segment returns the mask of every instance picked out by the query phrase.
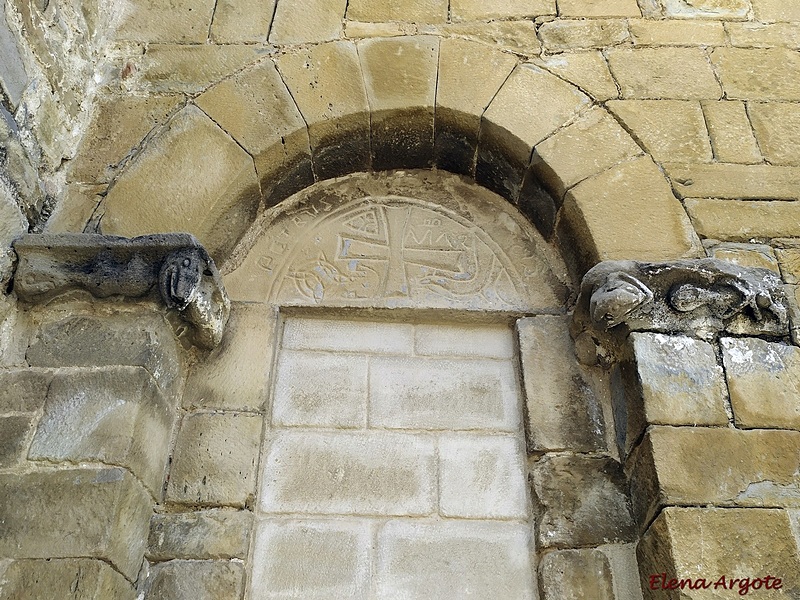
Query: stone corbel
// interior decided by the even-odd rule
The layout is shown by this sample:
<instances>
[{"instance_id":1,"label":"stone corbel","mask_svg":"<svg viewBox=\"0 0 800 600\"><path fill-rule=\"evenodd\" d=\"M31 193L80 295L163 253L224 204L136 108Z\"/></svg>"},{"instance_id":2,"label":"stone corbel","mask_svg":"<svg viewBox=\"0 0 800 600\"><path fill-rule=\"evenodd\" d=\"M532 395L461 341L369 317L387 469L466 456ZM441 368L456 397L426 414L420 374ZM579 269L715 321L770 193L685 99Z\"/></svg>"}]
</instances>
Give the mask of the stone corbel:
<instances>
[{"instance_id":1,"label":"stone corbel","mask_svg":"<svg viewBox=\"0 0 800 600\"><path fill-rule=\"evenodd\" d=\"M572 331L580 361L589 364L609 364L614 361L614 338L623 338L629 331L647 331L689 335L709 340L721 333L754 336L764 335L779 337L789 335L788 303L781 279L768 269L741 267L730 262L714 259L701 259L659 263L643 263L631 261L608 261L598 264L585 275L573 318Z\"/></svg>"},{"instance_id":2,"label":"stone corbel","mask_svg":"<svg viewBox=\"0 0 800 600\"><path fill-rule=\"evenodd\" d=\"M230 310L230 302L215 264L206 251L192 235L179 233L142 236L132 239L92 234L27 234L16 240L13 245L18 260L14 277L14 290L21 301L39 304L71 290L82 289L99 298L118 296L138 298L157 293L168 308L176 310L192 329L194 343L209 350L220 343Z\"/></svg>"}]
</instances>

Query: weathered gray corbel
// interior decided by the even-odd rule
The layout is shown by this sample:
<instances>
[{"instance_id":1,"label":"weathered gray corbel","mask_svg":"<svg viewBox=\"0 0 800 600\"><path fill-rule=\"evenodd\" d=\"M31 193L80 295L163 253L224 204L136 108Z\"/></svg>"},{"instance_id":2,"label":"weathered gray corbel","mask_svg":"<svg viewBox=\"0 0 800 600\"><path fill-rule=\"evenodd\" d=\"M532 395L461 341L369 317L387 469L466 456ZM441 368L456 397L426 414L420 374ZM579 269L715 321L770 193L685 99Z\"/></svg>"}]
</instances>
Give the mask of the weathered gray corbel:
<instances>
[{"instance_id":1,"label":"weathered gray corbel","mask_svg":"<svg viewBox=\"0 0 800 600\"><path fill-rule=\"evenodd\" d=\"M580 357L584 362L605 361L613 338L627 335L631 331L648 331L685 334L709 339L722 332L741 335L785 336L789 333L788 304L781 280L775 273L766 269L741 267L727 261L712 259L701 259L659 263L644 263L629 261L607 261L597 265L584 276L573 320L573 332ZM592 358L592 346L597 347L597 356Z\"/></svg>"},{"instance_id":2,"label":"weathered gray corbel","mask_svg":"<svg viewBox=\"0 0 800 600\"><path fill-rule=\"evenodd\" d=\"M118 296L137 298L158 293L167 307L176 309L184 320L192 326L194 343L205 348L212 348L219 344L230 312L230 302L215 264L206 251L191 234L171 233L142 236L132 239L92 234L27 234L15 241L13 247L18 259L14 280L14 289L19 299L31 303L45 302L69 290L82 289L99 298Z\"/></svg>"}]
</instances>

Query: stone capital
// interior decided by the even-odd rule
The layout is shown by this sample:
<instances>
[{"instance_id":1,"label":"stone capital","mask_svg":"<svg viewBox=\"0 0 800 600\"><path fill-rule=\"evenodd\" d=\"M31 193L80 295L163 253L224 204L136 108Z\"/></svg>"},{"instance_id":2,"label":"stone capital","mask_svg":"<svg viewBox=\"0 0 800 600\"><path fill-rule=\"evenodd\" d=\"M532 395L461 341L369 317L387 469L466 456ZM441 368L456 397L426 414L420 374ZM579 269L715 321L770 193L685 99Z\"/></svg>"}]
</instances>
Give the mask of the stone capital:
<instances>
[{"instance_id":1,"label":"stone capital","mask_svg":"<svg viewBox=\"0 0 800 600\"><path fill-rule=\"evenodd\" d=\"M157 294L168 309L175 309L192 328L194 343L204 348L213 348L220 342L230 309L230 302L215 264L204 248L192 235L181 233L158 234L129 238L91 234L65 234L27 234L16 240L13 245L18 259L14 280L14 290L21 301L32 303L44 302L71 290L83 290L98 298L117 296L140 298Z\"/></svg>"}]
</instances>

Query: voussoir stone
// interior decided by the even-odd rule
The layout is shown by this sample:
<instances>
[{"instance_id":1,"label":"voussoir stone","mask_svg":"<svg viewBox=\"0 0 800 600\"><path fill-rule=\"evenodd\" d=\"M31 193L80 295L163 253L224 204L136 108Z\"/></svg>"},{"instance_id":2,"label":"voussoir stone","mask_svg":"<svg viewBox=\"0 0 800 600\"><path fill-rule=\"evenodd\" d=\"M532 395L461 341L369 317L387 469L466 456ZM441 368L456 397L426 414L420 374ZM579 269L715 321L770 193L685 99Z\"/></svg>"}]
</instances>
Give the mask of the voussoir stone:
<instances>
[{"instance_id":1,"label":"voussoir stone","mask_svg":"<svg viewBox=\"0 0 800 600\"><path fill-rule=\"evenodd\" d=\"M585 51L565 53L552 56L543 57L540 64L549 71L570 82L598 101L619 97L619 91L609 69L607 61L600 51Z\"/></svg>"},{"instance_id":2,"label":"voussoir stone","mask_svg":"<svg viewBox=\"0 0 800 600\"><path fill-rule=\"evenodd\" d=\"M47 598L66 600L133 600L137 597L133 586L119 573L103 561L83 558L68 559L26 560L13 561L3 575L3 585L0 589L0 600L41 600Z\"/></svg>"},{"instance_id":3,"label":"voussoir stone","mask_svg":"<svg viewBox=\"0 0 800 600\"><path fill-rule=\"evenodd\" d=\"M0 475L0 520L4 525L0 532L0 558L52 558L93 557L109 562L129 580L134 580L141 566L153 501L138 481L123 468L92 469L83 468L57 471L33 472L19 475L7 474Z\"/></svg>"},{"instance_id":4,"label":"voussoir stone","mask_svg":"<svg viewBox=\"0 0 800 600\"><path fill-rule=\"evenodd\" d=\"M538 548L568 548L598 546L610 543L624 543L632 540L635 532L627 491L627 483L620 464L610 458L569 455L546 455L532 466L533 491L540 513L538 520Z\"/></svg>"},{"instance_id":5,"label":"voussoir stone","mask_svg":"<svg viewBox=\"0 0 800 600\"><path fill-rule=\"evenodd\" d=\"M253 516L251 512L244 510L235 511L231 510L213 509L212 510L184 513L155 514L151 520L148 547L146 555L150 561L161 561L177 559L217 559L246 558L250 533L253 522Z\"/></svg>"},{"instance_id":6,"label":"voussoir stone","mask_svg":"<svg viewBox=\"0 0 800 600\"><path fill-rule=\"evenodd\" d=\"M768 342L755 338L732 339L727 337L721 341L729 390L736 424L744 428L767 428L800 429L800 406L797 401L800 390L800 350L795 346Z\"/></svg>"},{"instance_id":7,"label":"voussoir stone","mask_svg":"<svg viewBox=\"0 0 800 600\"><path fill-rule=\"evenodd\" d=\"M611 567L605 554L598 549L581 549L579 550L564 550L549 552L541 559L539 569L544 600L615 600Z\"/></svg>"},{"instance_id":8,"label":"voussoir stone","mask_svg":"<svg viewBox=\"0 0 800 600\"><path fill-rule=\"evenodd\" d=\"M253 160L233 139L197 107L188 106L172 119L166 129L156 136L110 190L102 206L104 211L100 226L103 233L131 236L147 233L186 231L195 235L214 258L218 259L229 251L252 220L260 200Z\"/></svg>"}]
</instances>

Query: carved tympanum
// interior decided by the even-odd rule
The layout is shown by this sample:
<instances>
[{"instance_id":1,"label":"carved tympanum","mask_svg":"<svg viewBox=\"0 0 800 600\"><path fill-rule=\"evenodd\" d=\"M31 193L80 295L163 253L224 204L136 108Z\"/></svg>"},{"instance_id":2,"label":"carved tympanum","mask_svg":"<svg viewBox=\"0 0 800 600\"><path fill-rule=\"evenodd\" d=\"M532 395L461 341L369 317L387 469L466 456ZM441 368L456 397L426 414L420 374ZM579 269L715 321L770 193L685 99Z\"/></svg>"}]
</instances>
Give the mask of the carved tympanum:
<instances>
[{"instance_id":1,"label":"carved tympanum","mask_svg":"<svg viewBox=\"0 0 800 600\"><path fill-rule=\"evenodd\" d=\"M130 239L92 234L45 234L41 235L26 235L14 242L18 263L14 280L14 289L21 300L33 303L45 301L73 289L86 290L96 297L122 296L136 298L145 296L157 289L167 307L176 309L184 320L192 325L195 344L210 349L220 342L230 309L230 303L214 262L195 238L188 234L164 234L144 236Z\"/></svg>"},{"instance_id":2,"label":"carved tympanum","mask_svg":"<svg viewBox=\"0 0 800 600\"><path fill-rule=\"evenodd\" d=\"M720 332L748 335L788 335L788 303L779 276L766 269L741 267L730 262L714 259L702 259L659 263L642 263L630 261L609 261L598 264L585 275L575 313L574 333L589 332L599 341L618 332L637 331L658 331L711 337Z\"/></svg>"}]
</instances>

